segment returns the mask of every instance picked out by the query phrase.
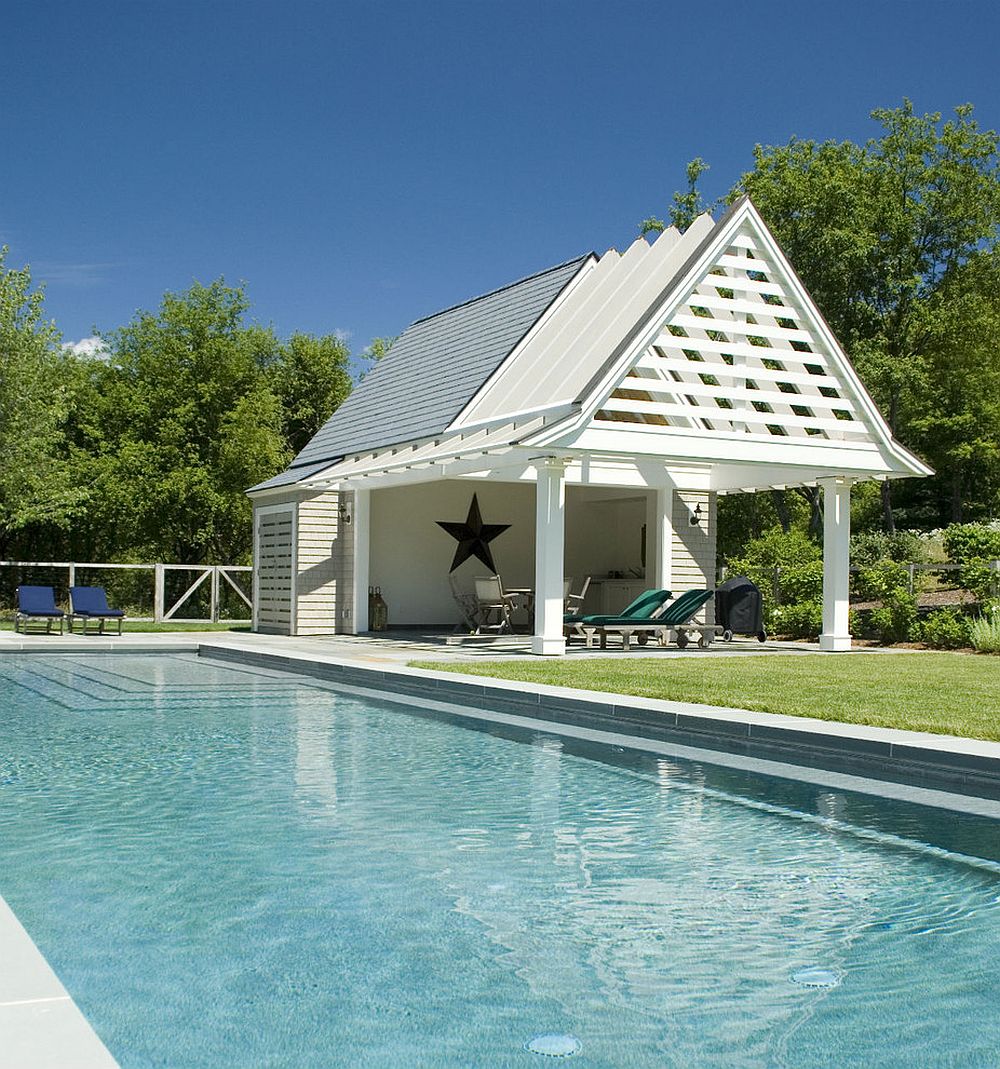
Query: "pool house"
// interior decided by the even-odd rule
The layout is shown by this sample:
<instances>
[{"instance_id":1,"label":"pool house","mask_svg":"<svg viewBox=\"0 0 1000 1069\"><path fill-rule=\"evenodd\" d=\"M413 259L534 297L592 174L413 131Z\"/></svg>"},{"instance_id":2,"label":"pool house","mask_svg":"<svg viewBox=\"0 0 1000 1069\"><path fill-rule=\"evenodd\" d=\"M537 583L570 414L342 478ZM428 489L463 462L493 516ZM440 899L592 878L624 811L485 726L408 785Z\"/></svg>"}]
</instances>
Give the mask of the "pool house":
<instances>
[{"instance_id":1,"label":"pool house","mask_svg":"<svg viewBox=\"0 0 1000 1069\"><path fill-rule=\"evenodd\" d=\"M823 650L849 649L848 599L851 486L856 482L928 475L931 470L896 441L842 349L750 200L743 197L717 222L705 213L683 234L668 228L653 243L639 238L624 252L589 253L413 323L282 474L249 490L254 509L254 629L288 635L356 634L369 630L369 587L379 586L391 624L418 627L449 625L460 619L456 595L475 578L496 572L507 588L528 592L534 605L532 651L547 656L565 652L562 621L567 576L573 589L590 576L586 609L614 613L647 586L681 590L715 586L717 497L805 485L822 487L824 508Z\"/></svg>"}]
</instances>

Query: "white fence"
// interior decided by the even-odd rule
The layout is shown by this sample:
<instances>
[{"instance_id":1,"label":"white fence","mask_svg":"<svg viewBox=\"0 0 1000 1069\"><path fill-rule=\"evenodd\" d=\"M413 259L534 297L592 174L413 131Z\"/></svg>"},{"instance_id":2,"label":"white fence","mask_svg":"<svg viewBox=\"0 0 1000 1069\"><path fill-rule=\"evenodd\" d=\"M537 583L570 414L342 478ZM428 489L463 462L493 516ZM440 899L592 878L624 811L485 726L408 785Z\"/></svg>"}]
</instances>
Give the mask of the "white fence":
<instances>
[{"instance_id":1,"label":"white fence","mask_svg":"<svg viewBox=\"0 0 1000 1069\"><path fill-rule=\"evenodd\" d=\"M17 569L18 583L29 583L33 580L29 572L41 570L48 572L66 570L66 588L76 585L100 585L88 579L86 572L113 570L149 573L152 583L153 616L130 615L130 619L157 622L200 623L220 621L223 595L231 591L241 611L245 608L245 615L237 617L225 616L226 622L247 623L252 619L252 584L240 583L238 576L252 574L251 566L225 565L190 565L155 563L40 562L0 561L0 569ZM185 605L190 606L193 595L208 583L208 616L177 615ZM167 591L170 575L186 572L194 581L180 583L183 591L178 595L176 590Z\"/></svg>"}]
</instances>

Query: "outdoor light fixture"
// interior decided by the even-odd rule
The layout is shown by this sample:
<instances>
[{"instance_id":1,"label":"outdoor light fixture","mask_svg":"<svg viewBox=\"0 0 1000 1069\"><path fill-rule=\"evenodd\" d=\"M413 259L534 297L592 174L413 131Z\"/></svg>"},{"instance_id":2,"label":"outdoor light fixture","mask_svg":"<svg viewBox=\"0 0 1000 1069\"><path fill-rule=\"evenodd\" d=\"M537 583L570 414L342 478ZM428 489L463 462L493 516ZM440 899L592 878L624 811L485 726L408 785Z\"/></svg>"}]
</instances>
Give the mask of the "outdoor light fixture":
<instances>
[{"instance_id":1,"label":"outdoor light fixture","mask_svg":"<svg viewBox=\"0 0 1000 1069\"><path fill-rule=\"evenodd\" d=\"M341 520L345 525L350 525L352 521L351 511L346 503L341 503L338 510L338 513Z\"/></svg>"},{"instance_id":2,"label":"outdoor light fixture","mask_svg":"<svg viewBox=\"0 0 1000 1069\"><path fill-rule=\"evenodd\" d=\"M701 504L699 502L689 517L689 522L692 527L696 527L700 525L702 518L702 513Z\"/></svg>"}]
</instances>

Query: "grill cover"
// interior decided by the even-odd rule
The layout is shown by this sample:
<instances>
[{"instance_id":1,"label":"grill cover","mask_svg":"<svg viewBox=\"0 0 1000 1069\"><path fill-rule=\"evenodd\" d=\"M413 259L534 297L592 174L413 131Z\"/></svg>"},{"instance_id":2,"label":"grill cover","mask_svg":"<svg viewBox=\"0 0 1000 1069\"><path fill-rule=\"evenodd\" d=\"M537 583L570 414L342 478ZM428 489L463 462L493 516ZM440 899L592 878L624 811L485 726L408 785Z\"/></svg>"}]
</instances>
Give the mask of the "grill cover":
<instances>
[{"instance_id":1,"label":"grill cover","mask_svg":"<svg viewBox=\"0 0 1000 1069\"><path fill-rule=\"evenodd\" d=\"M762 598L760 590L748 577L734 577L727 580L717 588L715 598L716 621L724 630L739 634L758 635L764 631L762 615Z\"/></svg>"}]
</instances>

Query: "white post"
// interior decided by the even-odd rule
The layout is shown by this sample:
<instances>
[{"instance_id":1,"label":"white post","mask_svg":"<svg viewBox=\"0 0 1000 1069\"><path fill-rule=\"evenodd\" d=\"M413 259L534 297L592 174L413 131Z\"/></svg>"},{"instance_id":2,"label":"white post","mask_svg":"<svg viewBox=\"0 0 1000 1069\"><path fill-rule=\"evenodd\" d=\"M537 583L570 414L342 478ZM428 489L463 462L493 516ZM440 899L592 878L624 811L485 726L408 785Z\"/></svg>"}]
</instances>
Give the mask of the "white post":
<instances>
[{"instance_id":1,"label":"white post","mask_svg":"<svg viewBox=\"0 0 1000 1069\"><path fill-rule=\"evenodd\" d=\"M351 633L358 634L369 631L368 604L368 591L370 580L370 490L358 488L353 491L354 502L352 519L353 537L353 621Z\"/></svg>"},{"instance_id":2,"label":"white post","mask_svg":"<svg viewBox=\"0 0 1000 1069\"><path fill-rule=\"evenodd\" d=\"M673 511L673 488L657 489L655 493L655 509L656 525L654 542L655 548L654 569L647 568L647 577L651 577L656 587L669 590L672 579Z\"/></svg>"},{"instance_id":3,"label":"white post","mask_svg":"<svg viewBox=\"0 0 1000 1069\"><path fill-rule=\"evenodd\" d=\"M165 603L165 571L162 563L156 563L154 566L154 621L158 623L163 622L164 618Z\"/></svg>"},{"instance_id":4,"label":"white post","mask_svg":"<svg viewBox=\"0 0 1000 1069\"><path fill-rule=\"evenodd\" d=\"M220 589L219 566L213 566L210 582L210 618L212 623L217 623L219 619L220 605Z\"/></svg>"},{"instance_id":5,"label":"white post","mask_svg":"<svg viewBox=\"0 0 1000 1069\"><path fill-rule=\"evenodd\" d=\"M532 653L539 655L561 655L565 653L565 640L563 630L564 601L563 596L564 578L565 460L545 459L538 462L536 481L536 534L534 624L535 630L532 642Z\"/></svg>"},{"instance_id":6,"label":"white post","mask_svg":"<svg viewBox=\"0 0 1000 1069\"><path fill-rule=\"evenodd\" d=\"M849 629L850 529L850 480L842 477L818 480L823 489L824 525L823 613L823 630L819 640L821 649L830 652L849 650L852 646Z\"/></svg>"}]
</instances>

